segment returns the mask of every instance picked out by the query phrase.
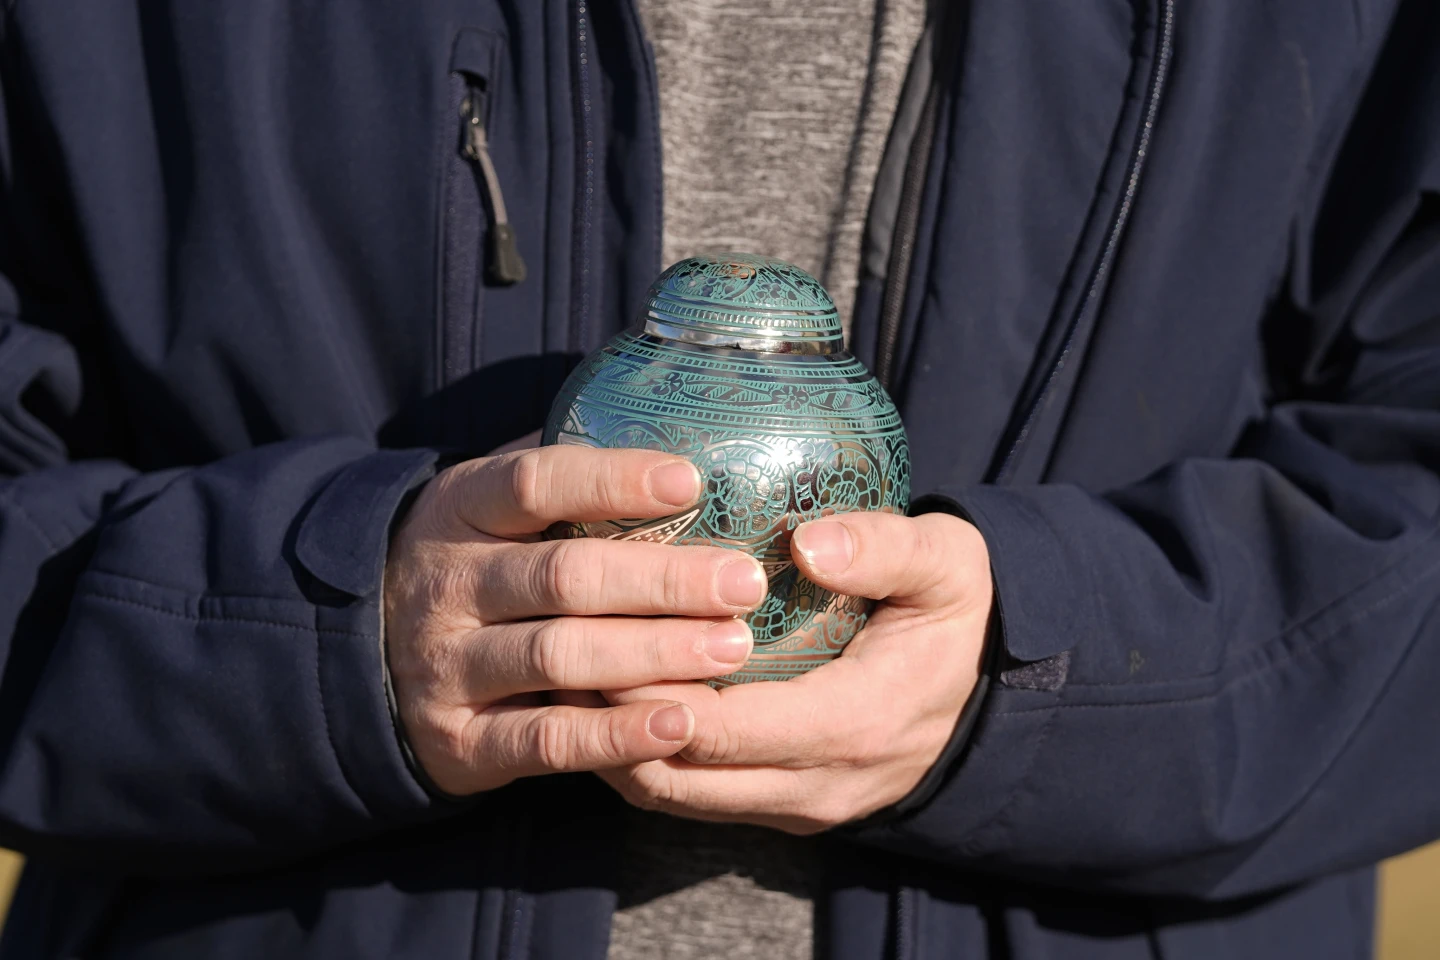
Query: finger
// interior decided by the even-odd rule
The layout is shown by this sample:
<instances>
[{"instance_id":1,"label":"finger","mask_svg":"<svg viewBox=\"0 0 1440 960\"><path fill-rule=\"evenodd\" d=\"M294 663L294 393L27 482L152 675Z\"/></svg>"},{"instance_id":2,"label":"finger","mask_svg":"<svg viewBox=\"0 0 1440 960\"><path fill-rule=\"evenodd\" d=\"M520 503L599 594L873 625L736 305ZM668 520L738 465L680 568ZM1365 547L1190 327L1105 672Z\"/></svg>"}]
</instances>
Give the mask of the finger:
<instances>
[{"instance_id":1,"label":"finger","mask_svg":"<svg viewBox=\"0 0 1440 960\"><path fill-rule=\"evenodd\" d=\"M564 705L535 708L491 708L472 719L475 730L472 754L477 769L499 770L506 779L554 773L603 770L665 758L680 750L694 731L694 717L685 705L655 701L598 709Z\"/></svg>"},{"instance_id":2,"label":"finger","mask_svg":"<svg viewBox=\"0 0 1440 960\"><path fill-rule=\"evenodd\" d=\"M868 682L858 664L851 663L841 667L830 665L791 681L742 684L717 690L698 683L659 683L630 689L606 690L603 697L611 705L667 699L688 704L697 717L696 733L680 756L690 762L703 765L767 765L798 769L832 764L841 752L837 740L864 741L873 710L857 709L857 688Z\"/></svg>"},{"instance_id":3,"label":"finger","mask_svg":"<svg viewBox=\"0 0 1440 960\"><path fill-rule=\"evenodd\" d=\"M605 450L569 445L559 445L514 452L460 464L442 475L451 507L460 518L479 531L503 538L541 532L555 522L664 517L693 504L700 498L701 480L697 469L688 460L661 452L641 450Z\"/></svg>"},{"instance_id":4,"label":"finger","mask_svg":"<svg viewBox=\"0 0 1440 960\"><path fill-rule=\"evenodd\" d=\"M707 685L693 682L664 681L640 686L605 688L599 694L606 703L614 705L652 700L674 700L691 706L698 715L712 708L709 702L720 695L719 691Z\"/></svg>"},{"instance_id":5,"label":"finger","mask_svg":"<svg viewBox=\"0 0 1440 960\"><path fill-rule=\"evenodd\" d=\"M772 766L799 769L848 764L885 756L896 746L894 726L875 704L904 702L918 680L898 674L894 663L840 659L787 682L741 684L716 691L702 684L655 684L630 690L606 692L606 701L616 704L666 699L688 704L697 717L696 733L680 756L695 765ZM929 723L929 714L919 709L905 711L911 727Z\"/></svg>"},{"instance_id":6,"label":"finger","mask_svg":"<svg viewBox=\"0 0 1440 960\"><path fill-rule=\"evenodd\" d=\"M929 514L911 518L889 513L873 512L844 514L802 524L796 531L791 546L799 570L819 585L839 593L876 599L899 598L920 600L935 599L954 600L953 594L979 575L989 582L988 557L982 537L973 525L947 514Z\"/></svg>"},{"instance_id":7,"label":"finger","mask_svg":"<svg viewBox=\"0 0 1440 960\"><path fill-rule=\"evenodd\" d=\"M466 645L466 689L473 702L487 703L516 693L546 690L593 690L649 684L669 680L698 680L733 672L748 659L752 645L751 631L743 621L620 617L563 617L551 619L502 624L477 630Z\"/></svg>"},{"instance_id":8,"label":"finger","mask_svg":"<svg viewBox=\"0 0 1440 960\"><path fill-rule=\"evenodd\" d=\"M713 697L666 687L647 687L637 693L650 699L662 696L689 704L697 717L696 733L681 755L697 765L772 766L801 769L841 764L886 752L884 713L875 707L892 695L884 680L862 664L841 658L804 676L785 682L742 684L725 688Z\"/></svg>"},{"instance_id":9,"label":"finger","mask_svg":"<svg viewBox=\"0 0 1440 960\"><path fill-rule=\"evenodd\" d=\"M477 613L486 622L510 621L534 617L618 615L709 617L733 616L754 609L763 600L768 587L762 566L752 557L742 552L718 547L685 547L636 541L577 539L528 544L512 544L476 555L477 565L469 572L477 586Z\"/></svg>"},{"instance_id":10,"label":"finger","mask_svg":"<svg viewBox=\"0 0 1440 960\"><path fill-rule=\"evenodd\" d=\"M849 820L851 809L832 788L833 779L822 771L797 771L766 767L694 767L681 760L670 758L631 767L599 771L600 777L630 803L640 808L698 820L726 823L750 823L800 834L813 833Z\"/></svg>"}]
</instances>

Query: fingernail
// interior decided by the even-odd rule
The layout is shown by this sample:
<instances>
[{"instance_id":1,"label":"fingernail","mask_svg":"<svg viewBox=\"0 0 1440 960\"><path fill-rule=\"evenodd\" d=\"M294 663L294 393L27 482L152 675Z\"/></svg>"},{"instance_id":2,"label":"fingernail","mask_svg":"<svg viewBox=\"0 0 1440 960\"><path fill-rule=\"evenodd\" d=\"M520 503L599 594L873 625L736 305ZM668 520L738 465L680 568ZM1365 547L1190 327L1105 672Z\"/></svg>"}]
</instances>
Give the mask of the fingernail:
<instances>
[{"instance_id":1,"label":"fingernail","mask_svg":"<svg viewBox=\"0 0 1440 960\"><path fill-rule=\"evenodd\" d=\"M661 709L652 714L648 722L648 730L655 739L666 742L682 742L688 740L692 729L692 715L689 709L683 705L675 704Z\"/></svg>"},{"instance_id":2,"label":"fingernail","mask_svg":"<svg viewBox=\"0 0 1440 960\"><path fill-rule=\"evenodd\" d=\"M854 558L854 547L853 540L845 524L837 521L804 523L796 532L792 544L816 571L833 574L840 573L848 569Z\"/></svg>"},{"instance_id":3,"label":"fingernail","mask_svg":"<svg viewBox=\"0 0 1440 960\"><path fill-rule=\"evenodd\" d=\"M730 620L715 624L708 629L704 641L704 650L707 656L716 661L728 664L742 664L748 659L752 645L751 631L745 623L737 620Z\"/></svg>"},{"instance_id":4,"label":"fingernail","mask_svg":"<svg viewBox=\"0 0 1440 960\"><path fill-rule=\"evenodd\" d=\"M717 588L721 597L726 603L746 608L752 608L759 605L766 593L767 585L763 570L757 561L747 557L730 562L721 568L717 577Z\"/></svg>"},{"instance_id":5,"label":"fingernail","mask_svg":"<svg viewBox=\"0 0 1440 960\"><path fill-rule=\"evenodd\" d=\"M701 479L698 471L691 463L673 462L656 467L650 471L649 478L651 493L660 502L675 506L686 506L699 499Z\"/></svg>"}]
</instances>

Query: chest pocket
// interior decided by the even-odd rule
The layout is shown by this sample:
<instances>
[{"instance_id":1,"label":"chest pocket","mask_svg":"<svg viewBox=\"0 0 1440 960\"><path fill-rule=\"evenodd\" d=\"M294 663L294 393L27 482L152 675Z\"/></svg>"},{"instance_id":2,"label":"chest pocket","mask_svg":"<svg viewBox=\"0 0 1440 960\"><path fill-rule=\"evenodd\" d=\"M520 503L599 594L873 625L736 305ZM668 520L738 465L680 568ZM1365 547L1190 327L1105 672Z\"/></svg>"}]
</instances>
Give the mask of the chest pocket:
<instances>
[{"instance_id":1,"label":"chest pocket","mask_svg":"<svg viewBox=\"0 0 1440 960\"><path fill-rule=\"evenodd\" d=\"M482 361L486 288L512 286L526 281L527 270L510 217L502 177L491 148L490 131L502 104L504 43L496 33L479 29L460 30L454 45L448 80L448 113L441 132L443 182L442 193L438 381L443 385L454 383L474 370Z\"/></svg>"}]
</instances>

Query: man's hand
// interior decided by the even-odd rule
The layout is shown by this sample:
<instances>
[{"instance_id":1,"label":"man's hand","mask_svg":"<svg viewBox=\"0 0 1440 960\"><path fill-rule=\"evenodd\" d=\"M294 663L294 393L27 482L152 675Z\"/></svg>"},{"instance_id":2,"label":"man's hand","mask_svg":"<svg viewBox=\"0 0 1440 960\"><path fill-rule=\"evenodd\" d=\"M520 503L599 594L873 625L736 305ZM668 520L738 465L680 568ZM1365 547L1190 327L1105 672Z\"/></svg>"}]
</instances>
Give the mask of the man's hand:
<instances>
[{"instance_id":1,"label":"man's hand","mask_svg":"<svg viewBox=\"0 0 1440 960\"><path fill-rule=\"evenodd\" d=\"M446 470L425 487L393 539L384 579L387 650L400 717L418 762L438 787L457 796L492 789L524 775L612 768L671 756L691 741L695 727L691 708L670 698L637 696L620 706L592 709L547 704L543 691L604 689L724 675L745 662L752 646L749 629L734 617L757 606L766 593L763 570L754 559L731 550L589 539L542 542L538 535L555 521L661 517L697 502L702 488L697 470L683 458L645 451L556 446L473 460Z\"/></svg>"},{"instance_id":2,"label":"man's hand","mask_svg":"<svg viewBox=\"0 0 1440 960\"><path fill-rule=\"evenodd\" d=\"M843 656L796 680L739 685L716 691L696 683L673 683L606 694L610 702L626 704L665 698L689 704L697 719L695 736L677 755L600 774L635 805L699 819L762 824L795 833L813 833L864 817L905 797L939 758L976 683L993 595L988 555L982 536L972 525L946 514L930 514L911 519L889 514L847 514L801 525L792 544L801 572L827 589L883 600L864 630L849 644ZM567 703L603 703L598 697L569 694Z\"/></svg>"}]
</instances>

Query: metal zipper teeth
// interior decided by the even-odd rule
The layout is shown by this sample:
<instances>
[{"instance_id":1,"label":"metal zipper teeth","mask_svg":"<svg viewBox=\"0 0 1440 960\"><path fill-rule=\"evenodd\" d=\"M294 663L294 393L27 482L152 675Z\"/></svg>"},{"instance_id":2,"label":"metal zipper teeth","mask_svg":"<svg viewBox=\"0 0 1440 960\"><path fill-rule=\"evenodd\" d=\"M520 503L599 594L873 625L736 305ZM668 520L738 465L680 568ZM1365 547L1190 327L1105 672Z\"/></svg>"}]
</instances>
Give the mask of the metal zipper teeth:
<instances>
[{"instance_id":1,"label":"metal zipper teeth","mask_svg":"<svg viewBox=\"0 0 1440 960\"><path fill-rule=\"evenodd\" d=\"M574 242L571 348L582 352L587 345L590 306L591 240L595 178L594 136L590 74L590 39L589 0L578 0L576 7L576 35L575 50L577 65L576 110L578 118L579 173L575 210L576 235Z\"/></svg>"},{"instance_id":2,"label":"metal zipper teeth","mask_svg":"<svg viewBox=\"0 0 1440 960\"><path fill-rule=\"evenodd\" d=\"M531 871L529 867L533 860L534 830L533 816L529 808L512 799L507 813L513 818L504 855L511 870L519 871L518 886L506 890L503 898L500 940L497 952L497 960L524 960L530 955L531 938L536 908L535 898L527 892Z\"/></svg>"},{"instance_id":3,"label":"metal zipper teeth","mask_svg":"<svg viewBox=\"0 0 1440 960\"><path fill-rule=\"evenodd\" d=\"M915 888L902 886L897 892L896 901L896 917L895 960L918 960L918 947L914 929L916 917L915 901L918 895Z\"/></svg>"},{"instance_id":4,"label":"metal zipper teeth","mask_svg":"<svg viewBox=\"0 0 1440 960\"><path fill-rule=\"evenodd\" d=\"M1062 348L1037 392L1028 405L1019 430L992 478L994 483L1001 483L1010 478L1017 462L1017 456L1029 435L1050 392L1068 360L1082 321L1097 309L1114 264L1147 165L1154 126L1165 94L1173 55L1175 25L1174 0L1161 0L1163 4L1156 55L1150 76L1142 125L1131 155L1122 198L1112 218L1100 259L1097 263L1082 299L1065 329Z\"/></svg>"}]
</instances>

